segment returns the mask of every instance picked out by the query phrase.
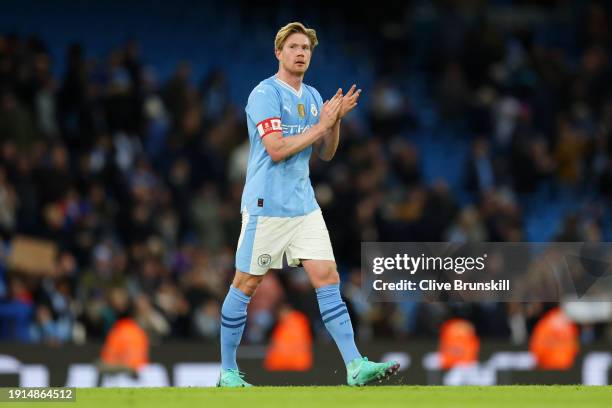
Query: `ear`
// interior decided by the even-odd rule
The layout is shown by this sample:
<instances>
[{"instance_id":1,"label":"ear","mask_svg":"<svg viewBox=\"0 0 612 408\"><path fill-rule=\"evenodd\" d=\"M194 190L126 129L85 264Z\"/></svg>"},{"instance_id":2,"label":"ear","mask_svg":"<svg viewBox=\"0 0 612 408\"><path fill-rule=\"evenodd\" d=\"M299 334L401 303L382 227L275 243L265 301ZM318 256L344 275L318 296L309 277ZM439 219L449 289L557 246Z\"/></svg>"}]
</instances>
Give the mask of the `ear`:
<instances>
[{"instance_id":1,"label":"ear","mask_svg":"<svg viewBox=\"0 0 612 408\"><path fill-rule=\"evenodd\" d=\"M280 58L281 50L277 49L275 49L275 54L276 58L280 61Z\"/></svg>"}]
</instances>

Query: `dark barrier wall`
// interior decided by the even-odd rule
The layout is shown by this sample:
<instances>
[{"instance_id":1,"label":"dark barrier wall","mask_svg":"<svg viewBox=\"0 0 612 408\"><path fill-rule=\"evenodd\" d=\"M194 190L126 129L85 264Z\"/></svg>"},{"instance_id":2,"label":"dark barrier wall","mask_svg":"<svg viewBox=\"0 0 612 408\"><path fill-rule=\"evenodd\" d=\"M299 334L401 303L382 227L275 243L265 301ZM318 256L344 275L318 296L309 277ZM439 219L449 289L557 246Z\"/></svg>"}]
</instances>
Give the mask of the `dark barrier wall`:
<instances>
[{"instance_id":1,"label":"dark barrier wall","mask_svg":"<svg viewBox=\"0 0 612 408\"><path fill-rule=\"evenodd\" d=\"M94 364L100 349L96 345L51 347L1 344L0 349L0 386L75 386L79 387L110 386L213 386L219 369L218 350L215 346L192 343L178 343L155 346L151 348L151 364L135 378L125 374L99 374ZM479 363L472 366L443 371L438 368L434 344L425 342L397 342L371 344L362 348L362 352L374 360L395 358L402 362L403 369L390 384L445 384L450 385L473 384L483 385L502 384L581 384L600 385L612 383L612 346L605 344L596 345L580 352L571 371L546 371L538 370L530 353L524 349L505 343L482 343ZM268 372L263 367L263 360L266 351L265 347L242 347L239 354L240 369L246 372L248 380L258 385L333 385L345 383L345 370L335 346L324 344L315 346L313 368L305 372Z\"/></svg>"}]
</instances>

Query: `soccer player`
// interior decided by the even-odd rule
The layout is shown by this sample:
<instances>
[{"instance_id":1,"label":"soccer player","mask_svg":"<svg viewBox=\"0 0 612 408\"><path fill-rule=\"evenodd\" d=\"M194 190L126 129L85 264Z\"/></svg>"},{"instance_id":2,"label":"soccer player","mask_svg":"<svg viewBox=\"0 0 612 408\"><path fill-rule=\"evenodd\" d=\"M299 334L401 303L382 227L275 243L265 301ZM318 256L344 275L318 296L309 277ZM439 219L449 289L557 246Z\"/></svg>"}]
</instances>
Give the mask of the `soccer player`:
<instances>
[{"instance_id":1,"label":"soccer player","mask_svg":"<svg viewBox=\"0 0 612 408\"><path fill-rule=\"evenodd\" d=\"M237 366L236 353L247 319L247 307L258 286L269 269L280 269L285 255L289 266L302 265L315 289L323 322L337 345L346 366L348 385L361 385L388 377L399 370L398 362L375 363L361 356L355 344L352 324L339 290L339 278L327 229L320 209L316 201L309 177L309 161L313 151L324 161L332 160L338 145L341 119L356 106L361 91L353 85L345 95L340 88L325 104L316 89L302 82L309 65L313 50L318 43L316 32L295 21L281 28L275 37L275 55L279 62L279 70L275 75L260 82L251 93L245 110L250 141L250 150L246 180L241 203L242 227L237 247L235 276L222 306L221 315L221 349L222 367L218 385L229 387L244 387L252 385L245 381Z\"/></svg>"}]
</instances>

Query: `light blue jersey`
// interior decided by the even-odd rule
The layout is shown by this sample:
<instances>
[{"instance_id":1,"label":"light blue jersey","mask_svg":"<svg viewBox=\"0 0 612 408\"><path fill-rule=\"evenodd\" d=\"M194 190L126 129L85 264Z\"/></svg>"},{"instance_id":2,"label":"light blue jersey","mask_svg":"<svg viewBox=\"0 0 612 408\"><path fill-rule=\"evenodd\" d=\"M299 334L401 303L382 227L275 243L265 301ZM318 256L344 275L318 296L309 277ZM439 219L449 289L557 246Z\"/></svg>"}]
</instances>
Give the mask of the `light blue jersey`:
<instances>
[{"instance_id":1,"label":"light blue jersey","mask_svg":"<svg viewBox=\"0 0 612 408\"><path fill-rule=\"evenodd\" d=\"M241 210L245 210L251 215L279 217L293 217L305 215L319 208L309 177L309 162L312 151L312 146L276 164L266 151L262 138L266 137L272 132L282 130L283 137L291 137L301 133L318 123L323 102L317 90L305 84L297 91L284 82L273 76L259 83L251 93L245 110L250 141L250 151L247 170L246 182L242 197Z\"/></svg>"}]
</instances>

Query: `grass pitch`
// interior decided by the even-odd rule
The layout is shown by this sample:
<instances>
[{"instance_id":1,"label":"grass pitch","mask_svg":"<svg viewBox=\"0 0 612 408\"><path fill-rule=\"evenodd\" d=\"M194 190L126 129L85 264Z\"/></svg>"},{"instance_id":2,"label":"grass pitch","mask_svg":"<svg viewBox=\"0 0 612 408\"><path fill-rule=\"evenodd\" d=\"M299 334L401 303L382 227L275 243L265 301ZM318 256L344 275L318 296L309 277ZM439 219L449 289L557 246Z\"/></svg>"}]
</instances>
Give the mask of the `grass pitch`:
<instances>
[{"instance_id":1,"label":"grass pitch","mask_svg":"<svg viewBox=\"0 0 612 408\"><path fill-rule=\"evenodd\" d=\"M30 406L50 405L54 407L65 407L144 408L173 407L171 408L212 407L231 408L235 407L264 408L281 406L285 408L312 407L330 408L349 407L397 407L475 408L532 407L543 408L612 407L612 386L602 387L568 386L502 386L480 387L404 386L383 386L355 388L341 387L255 387L248 389L188 388L111 388L77 389L76 396L77 401L69 403L25 403ZM24 408L24 403L0 403L1 408L15 407Z\"/></svg>"}]
</instances>

